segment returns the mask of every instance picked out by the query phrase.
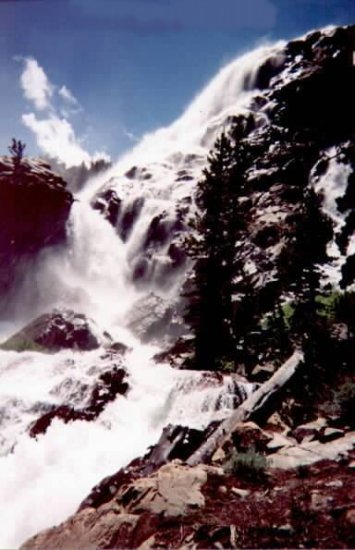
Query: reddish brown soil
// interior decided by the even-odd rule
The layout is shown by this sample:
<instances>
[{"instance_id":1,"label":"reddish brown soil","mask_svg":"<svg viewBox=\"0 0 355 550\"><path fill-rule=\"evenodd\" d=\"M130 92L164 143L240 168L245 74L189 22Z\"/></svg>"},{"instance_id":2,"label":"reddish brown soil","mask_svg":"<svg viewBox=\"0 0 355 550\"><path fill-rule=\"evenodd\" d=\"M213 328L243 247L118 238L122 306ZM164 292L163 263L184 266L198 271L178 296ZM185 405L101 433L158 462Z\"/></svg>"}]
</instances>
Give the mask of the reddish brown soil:
<instances>
[{"instance_id":1,"label":"reddish brown soil","mask_svg":"<svg viewBox=\"0 0 355 550\"><path fill-rule=\"evenodd\" d=\"M111 541L111 548L135 548L154 534L154 548L176 548L193 543L198 548L231 548L233 543L238 548L355 548L355 490L354 469L348 467L348 459L345 463L323 462L311 467L290 471L274 471L262 482L243 480L233 475L223 476L211 476L205 488L206 506L183 518L167 518L143 513L136 527L132 532L120 530ZM251 493L243 499L230 491L234 487L248 489ZM235 535L231 543L231 526L235 526ZM355 458L354 452L351 461Z\"/></svg>"}]
</instances>

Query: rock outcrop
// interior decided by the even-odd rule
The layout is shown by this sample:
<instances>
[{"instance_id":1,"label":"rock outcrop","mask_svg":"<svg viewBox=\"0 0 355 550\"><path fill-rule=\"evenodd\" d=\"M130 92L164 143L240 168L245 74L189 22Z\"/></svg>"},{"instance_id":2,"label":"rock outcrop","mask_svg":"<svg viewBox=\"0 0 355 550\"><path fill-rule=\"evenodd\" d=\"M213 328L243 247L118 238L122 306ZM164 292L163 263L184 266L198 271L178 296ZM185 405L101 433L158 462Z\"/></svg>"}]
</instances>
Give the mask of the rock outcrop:
<instances>
[{"instance_id":1,"label":"rock outcrop","mask_svg":"<svg viewBox=\"0 0 355 550\"><path fill-rule=\"evenodd\" d=\"M79 549L96 548L187 548L191 550L201 548L293 548L301 545L322 548L353 548L354 504L353 468L351 461L343 464L325 461L298 471L275 470L262 482L248 480L237 474L223 473L222 468L214 468L200 465L190 468L177 462L166 465L150 476L122 484L117 490L113 489L111 499L97 508L88 507L79 511L61 525L45 531L27 541L22 547L26 550L48 548L64 550L75 547Z\"/></svg>"},{"instance_id":2,"label":"rock outcrop","mask_svg":"<svg viewBox=\"0 0 355 550\"><path fill-rule=\"evenodd\" d=\"M71 349L85 351L96 349L101 345L112 343L112 339L107 333L101 334L93 321L85 317L85 315L76 313L70 310L58 309L50 313L41 315L3 343L1 349L20 351L30 350L47 352L51 353L64 349Z\"/></svg>"},{"instance_id":3,"label":"rock outcrop","mask_svg":"<svg viewBox=\"0 0 355 550\"><path fill-rule=\"evenodd\" d=\"M50 410L37 419L29 428L28 432L31 437L36 437L45 433L53 420L58 419L65 423L79 420L88 422L93 421L102 413L108 403L114 401L118 395L125 396L129 389L129 385L127 381L127 374L124 368L112 366L112 369L105 372L100 375L93 389L86 405L80 408L76 408L72 406L66 405L53 406Z\"/></svg>"},{"instance_id":4,"label":"rock outcrop","mask_svg":"<svg viewBox=\"0 0 355 550\"><path fill-rule=\"evenodd\" d=\"M52 172L49 165L40 160L22 159L20 164L15 169L13 161L10 157L0 157L0 296L8 291L16 274L19 264L36 254L45 247L64 243L66 236L66 225L73 200L72 194L66 190L66 182L59 176Z\"/></svg>"}]
</instances>

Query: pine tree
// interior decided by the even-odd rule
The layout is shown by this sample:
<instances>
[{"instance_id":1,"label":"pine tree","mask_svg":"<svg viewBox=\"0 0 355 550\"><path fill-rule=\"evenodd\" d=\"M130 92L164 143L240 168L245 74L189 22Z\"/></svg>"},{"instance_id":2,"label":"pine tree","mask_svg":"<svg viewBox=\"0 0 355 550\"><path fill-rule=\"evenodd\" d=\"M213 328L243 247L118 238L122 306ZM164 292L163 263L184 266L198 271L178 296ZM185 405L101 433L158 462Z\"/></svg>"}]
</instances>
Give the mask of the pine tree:
<instances>
[{"instance_id":1,"label":"pine tree","mask_svg":"<svg viewBox=\"0 0 355 550\"><path fill-rule=\"evenodd\" d=\"M12 138L12 142L8 149L11 155L13 164L13 179L15 183L21 176L23 169L22 161L24 152L26 145L19 140Z\"/></svg>"},{"instance_id":2,"label":"pine tree","mask_svg":"<svg viewBox=\"0 0 355 550\"><path fill-rule=\"evenodd\" d=\"M189 242L190 253L195 259L193 274L193 290L189 295L190 303L184 319L193 329L195 337L195 367L212 370L222 367L222 363L232 357L235 349L232 297L233 290L234 256L235 235L237 220L235 194L235 151L230 139L223 133L216 143L214 149L208 158L208 167L204 172L204 177L198 185L196 202L199 209L195 226L195 234Z\"/></svg>"},{"instance_id":3,"label":"pine tree","mask_svg":"<svg viewBox=\"0 0 355 550\"><path fill-rule=\"evenodd\" d=\"M295 295L295 310L292 320L292 330L302 341L311 339L319 324L318 307L317 298L322 294L321 275L321 266L329 262L330 258L327 251L327 246L333 236L333 226L331 220L323 211L321 205L321 199L312 188L306 187L303 191L299 214L297 221L297 226L293 236L291 249L293 268L293 279L291 287Z\"/></svg>"}]
</instances>

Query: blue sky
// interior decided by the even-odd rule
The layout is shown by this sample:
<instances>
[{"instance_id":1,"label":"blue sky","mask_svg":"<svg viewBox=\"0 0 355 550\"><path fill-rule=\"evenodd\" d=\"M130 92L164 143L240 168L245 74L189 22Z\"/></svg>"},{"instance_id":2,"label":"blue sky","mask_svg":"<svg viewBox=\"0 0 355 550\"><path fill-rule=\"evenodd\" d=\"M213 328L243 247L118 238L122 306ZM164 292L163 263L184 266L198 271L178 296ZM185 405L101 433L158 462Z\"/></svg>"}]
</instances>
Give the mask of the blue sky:
<instances>
[{"instance_id":1,"label":"blue sky","mask_svg":"<svg viewBox=\"0 0 355 550\"><path fill-rule=\"evenodd\" d=\"M105 151L115 158L144 133L173 121L201 88L225 63L264 40L293 37L313 28L330 24L355 24L355 0L0 0L0 153L4 153L12 136L26 141L28 154L36 155L39 150L37 140L43 148L55 151L63 143L63 151L72 146L80 149L83 156Z\"/></svg>"}]
</instances>

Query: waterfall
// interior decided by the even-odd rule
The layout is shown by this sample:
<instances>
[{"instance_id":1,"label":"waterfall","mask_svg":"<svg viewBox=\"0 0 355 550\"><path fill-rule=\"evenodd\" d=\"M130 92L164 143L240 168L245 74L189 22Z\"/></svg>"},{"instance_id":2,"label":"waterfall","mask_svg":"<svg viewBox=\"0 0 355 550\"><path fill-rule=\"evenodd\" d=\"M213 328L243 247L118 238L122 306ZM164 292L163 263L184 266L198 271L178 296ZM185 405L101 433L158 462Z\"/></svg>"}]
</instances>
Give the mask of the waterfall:
<instances>
[{"instance_id":1,"label":"waterfall","mask_svg":"<svg viewBox=\"0 0 355 550\"><path fill-rule=\"evenodd\" d=\"M106 173L92 180L77 197L71 214L67 247L46 250L29 270L22 286L18 290L13 311L18 325L56 307L68 307L93 319L101 330L109 331L114 340L123 342L132 348L123 362L128 374L130 389L126 397L118 396L94 422L77 421L67 424L55 419L45 434L33 440L27 435L28 426L52 405L84 403L99 374L110 366L103 349L87 352L65 351L52 355L29 352L20 353L0 351L0 392L2 405L0 411L0 498L4 505L0 521L0 547L14 547L40 530L58 523L74 512L81 501L100 479L116 471L157 441L163 427L170 422L203 429L213 419L225 417L235 405L235 383L228 377L218 384L201 384L202 373L178 371L152 360L156 347L141 344L128 330L125 321L128 312L138 300L153 291L158 293L170 240L169 234L158 248L150 250L148 276L140 287L135 284L132 274L143 251L152 219L163 215L166 232L174 224L176 207L193 196L194 184L201 174L209 150L231 115L247 110L256 91L253 87L260 65L281 48L280 44L273 47L263 47L243 56L226 66L196 98L181 117L170 126L145 136L133 150L125 155ZM90 204L94 196L104 186L113 189L122 202L122 210L138 198L143 198L142 206L126 241L120 238L116 227L112 227ZM175 292L183 272L175 270L162 291L163 296ZM248 393L252 387L245 383L243 391Z\"/></svg>"}]
</instances>

